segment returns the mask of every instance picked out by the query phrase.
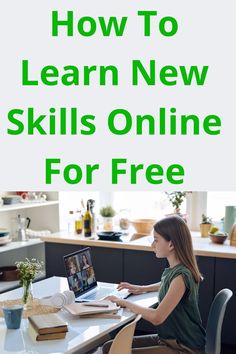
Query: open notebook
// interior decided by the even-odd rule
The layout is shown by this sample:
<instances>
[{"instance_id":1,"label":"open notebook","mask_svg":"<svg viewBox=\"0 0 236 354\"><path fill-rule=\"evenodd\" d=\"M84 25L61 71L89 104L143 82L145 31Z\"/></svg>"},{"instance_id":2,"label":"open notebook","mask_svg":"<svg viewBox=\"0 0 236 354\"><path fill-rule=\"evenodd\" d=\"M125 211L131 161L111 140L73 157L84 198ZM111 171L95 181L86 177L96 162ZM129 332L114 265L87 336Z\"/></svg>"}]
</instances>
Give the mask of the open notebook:
<instances>
[{"instance_id":1,"label":"open notebook","mask_svg":"<svg viewBox=\"0 0 236 354\"><path fill-rule=\"evenodd\" d=\"M104 314L108 315L112 315L116 314L120 307L117 307L117 305L107 300L102 300L100 301L92 301L88 303L73 303L69 305L65 305L64 307L67 311L73 315L80 316L88 316Z\"/></svg>"}]
</instances>

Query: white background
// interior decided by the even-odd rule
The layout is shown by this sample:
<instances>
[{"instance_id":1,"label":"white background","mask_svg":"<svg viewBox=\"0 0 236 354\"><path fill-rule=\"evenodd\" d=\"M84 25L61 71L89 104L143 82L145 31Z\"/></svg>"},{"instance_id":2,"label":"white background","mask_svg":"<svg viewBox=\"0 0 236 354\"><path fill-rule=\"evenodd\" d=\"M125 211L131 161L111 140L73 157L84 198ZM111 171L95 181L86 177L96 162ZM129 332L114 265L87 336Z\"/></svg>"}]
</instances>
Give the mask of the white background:
<instances>
[{"instance_id":1,"label":"white background","mask_svg":"<svg viewBox=\"0 0 236 354\"><path fill-rule=\"evenodd\" d=\"M236 61L235 44L236 25L235 16L236 4L234 0L223 2L218 0L178 1L174 0L152 1L133 1L121 0L116 2L103 0L89 1L14 1L8 0L0 3L1 62L0 69L0 136L1 190L8 190L143 190L169 190L173 189L194 190L234 190L236 186L235 137L236 126L235 111L235 65ZM107 127L107 116L114 108L126 108L134 117L138 114L152 114L158 118L159 107L176 107L178 114L196 114L202 118L209 114L220 115L222 122L221 136L209 136L205 134L198 136L150 136L146 134L135 136L135 130L124 136L111 135ZM79 114L95 114L97 132L90 136L45 136L39 135L29 136L25 133L18 136L6 135L6 129L11 126L7 120L7 112L14 108L24 109L33 106L38 114L47 114L50 107L78 107ZM42 85L35 87L23 87L21 83L21 63L23 59L29 59L31 78L39 78L40 70L46 65L54 65L59 68L68 65L74 65L81 69L86 65L116 65L119 71L119 86L111 86L99 87L97 78L89 87L79 86L66 87L62 85L51 87ZM185 86L179 81L178 85L171 87L162 85L157 78L157 86L151 87L144 83L138 87L131 87L131 63L132 59L138 59L147 64L151 58L157 61L157 74L164 65L183 66L198 65L210 65L205 86ZM123 37L102 37L100 29L93 37L83 37L74 30L74 37L67 37L62 29L58 37L51 37L51 10L58 10L62 17L66 15L66 10L74 10L74 20L83 16L99 17L129 16ZM167 181L159 185L152 185L145 182L144 174L140 174L137 185L130 185L129 174L120 178L119 184L115 186L111 184L111 158L127 158L130 163L159 164L166 168L173 163L178 163L184 166L186 175L184 184L179 186L170 185ZM64 182L63 178L55 176L51 185L45 185L45 158L62 158L62 166L71 163L76 163L82 166L88 163L100 163L100 169L96 174L92 186L86 185L85 179L78 185L70 185ZM165 16L172 16L177 19L179 26L178 33L172 37L163 37L158 30L158 21ZM158 17L152 20L152 37L143 37L143 19L137 16L137 10L158 10Z\"/></svg>"}]
</instances>

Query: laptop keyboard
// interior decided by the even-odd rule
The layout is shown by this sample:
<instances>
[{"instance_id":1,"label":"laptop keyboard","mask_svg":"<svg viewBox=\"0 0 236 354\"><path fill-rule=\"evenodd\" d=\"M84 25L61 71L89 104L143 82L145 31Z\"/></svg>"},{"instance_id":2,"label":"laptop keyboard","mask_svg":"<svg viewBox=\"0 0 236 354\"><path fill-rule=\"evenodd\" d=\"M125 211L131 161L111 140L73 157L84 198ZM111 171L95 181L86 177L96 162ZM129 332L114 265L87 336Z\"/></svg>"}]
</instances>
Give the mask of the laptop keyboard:
<instances>
[{"instance_id":1,"label":"laptop keyboard","mask_svg":"<svg viewBox=\"0 0 236 354\"><path fill-rule=\"evenodd\" d=\"M94 300L103 299L104 297L111 296L113 295L118 297L124 299L130 295L130 293L126 290L125 289L120 291L116 290L109 292L109 290L105 288L104 289L100 288L95 292L86 295L86 300Z\"/></svg>"},{"instance_id":2,"label":"laptop keyboard","mask_svg":"<svg viewBox=\"0 0 236 354\"><path fill-rule=\"evenodd\" d=\"M120 291L116 290L114 292L113 291L111 295L117 296L118 297L124 299L131 295L126 289Z\"/></svg>"}]
</instances>

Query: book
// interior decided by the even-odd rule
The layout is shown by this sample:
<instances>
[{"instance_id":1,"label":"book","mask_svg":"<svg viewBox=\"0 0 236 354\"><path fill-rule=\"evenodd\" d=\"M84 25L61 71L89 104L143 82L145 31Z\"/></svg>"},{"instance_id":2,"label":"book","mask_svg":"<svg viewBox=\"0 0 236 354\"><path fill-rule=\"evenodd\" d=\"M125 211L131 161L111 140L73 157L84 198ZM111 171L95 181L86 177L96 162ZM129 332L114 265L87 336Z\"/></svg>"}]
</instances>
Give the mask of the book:
<instances>
[{"instance_id":1,"label":"book","mask_svg":"<svg viewBox=\"0 0 236 354\"><path fill-rule=\"evenodd\" d=\"M120 308L115 304L110 301L106 300L103 300L99 301L95 301L87 303L75 303L63 306L67 311L73 315L84 316L88 316L100 314L109 314L109 313L113 314L119 310Z\"/></svg>"},{"instance_id":2,"label":"book","mask_svg":"<svg viewBox=\"0 0 236 354\"><path fill-rule=\"evenodd\" d=\"M38 334L42 334L61 333L66 332L68 331L68 327L66 322L62 320L60 316L58 314L54 313L49 313L51 314L35 315L29 316L28 319L30 323L34 328Z\"/></svg>"},{"instance_id":3,"label":"book","mask_svg":"<svg viewBox=\"0 0 236 354\"><path fill-rule=\"evenodd\" d=\"M97 313L99 314L95 314L83 315L83 318L98 318L115 319L120 319L122 316L120 314L116 313Z\"/></svg>"},{"instance_id":4,"label":"book","mask_svg":"<svg viewBox=\"0 0 236 354\"><path fill-rule=\"evenodd\" d=\"M29 321L28 332L30 336L33 341L40 341L51 340L64 339L66 336L66 332L59 332L53 333L39 334L30 322Z\"/></svg>"}]
</instances>

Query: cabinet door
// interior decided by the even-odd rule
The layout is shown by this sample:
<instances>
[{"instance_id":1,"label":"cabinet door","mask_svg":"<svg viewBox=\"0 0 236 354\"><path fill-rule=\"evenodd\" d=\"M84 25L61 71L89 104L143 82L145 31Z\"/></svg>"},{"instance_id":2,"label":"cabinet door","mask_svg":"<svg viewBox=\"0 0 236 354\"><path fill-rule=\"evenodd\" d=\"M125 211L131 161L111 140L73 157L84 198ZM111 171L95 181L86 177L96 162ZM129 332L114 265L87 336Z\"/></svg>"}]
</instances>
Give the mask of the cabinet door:
<instances>
[{"instance_id":1,"label":"cabinet door","mask_svg":"<svg viewBox=\"0 0 236 354\"><path fill-rule=\"evenodd\" d=\"M206 326L209 312L211 304L214 298L214 285L215 269L214 271L215 263L215 258L213 257L202 257L198 256L197 259L198 266L201 273L204 279L203 280L200 284L199 289L199 308L204 328Z\"/></svg>"},{"instance_id":2,"label":"cabinet door","mask_svg":"<svg viewBox=\"0 0 236 354\"><path fill-rule=\"evenodd\" d=\"M236 323L236 259L230 259L216 258L216 270L215 291L216 295L220 290L224 288L228 288L233 291L233 296L230 300L227 306L223 323L222 334L222 342L227 344L236 345L235 325Z\"/></svg>"},{"instance_id":3,"label":"cabinet door","mask_svg":"<svg viewBox=\"0 0 236 354\"><path fill-rule=\"evenodd\" d=\"M56 276L60 276L64 277L66 276L64 264L63 260L63 256L77 251L82 248L81 246L77 245L61 244L57 243L52 243L46 242L45 245L46 270L46 277Z\"/></svg>"},{"instance_id":4,"label":"cabinet door","mask_svg":"<svg viewBox=\"0 0 236 354\"><path fill-rule=\"evenodd\" d=\"M166 260L156 258L154 252L124 250L124 281L133 283L143 285L159 282L164 269L167 265Z\"/></svg>"},{"instance_id":5,"label":"cabinet door","mask_svg":"<svg viewBox=\"0 0 236 354\"><path fill-rule=\"evenodd\" d=\"M136 251L124 250L124 281L130 282L136 284L144 285L159 282L164 269L167 265L166 260L162 259L156 259L154 252ZM149 322L142 319L137 325L136 330L140 334L149 334L156 333L156 327Z\"/></svg>"},{"instance_id":6,"label":"cabinet door","mask_svg":"<svg viewBox=\"0 0 236 354\"><path fill-rule=\"evenodd\" d=\"M103 282L118 283L122 281L123 277L123 250L117 249L98 247L91 247L92 264L93 262L96 278L97 280Z\"/></svg>"}]
</instances>

